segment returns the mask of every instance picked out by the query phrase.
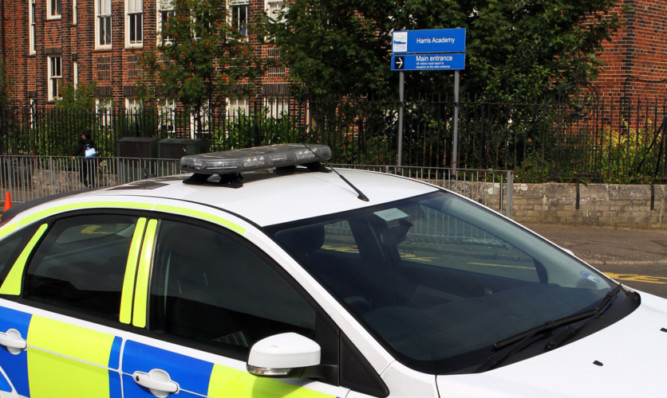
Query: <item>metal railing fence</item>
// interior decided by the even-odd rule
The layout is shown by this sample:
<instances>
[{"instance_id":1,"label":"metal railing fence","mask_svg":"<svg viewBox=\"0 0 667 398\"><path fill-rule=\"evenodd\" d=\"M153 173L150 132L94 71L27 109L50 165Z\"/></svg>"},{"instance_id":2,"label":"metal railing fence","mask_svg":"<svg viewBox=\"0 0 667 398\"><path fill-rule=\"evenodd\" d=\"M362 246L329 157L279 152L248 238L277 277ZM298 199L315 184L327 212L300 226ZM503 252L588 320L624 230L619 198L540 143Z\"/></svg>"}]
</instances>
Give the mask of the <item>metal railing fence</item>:
<instances>
[{"instance_id":1,"label":"metal railing fence","mask_svg":"<svg viewBox=\"0 0 667 398\"><path fill-rule=\"evenodd\" d=\"M45 108L11 108L0 112L0 154L64 156L72 154L83 129L91 130L100 154L106 157L131 157L137 155L123 152L122 139L153 138L158 146L170 139L197 140L205 143L199 147L212 151L288 142L322 143L333 147L334 163L392 165L397 164L398 102L394 100L350 99L333 101L300 99L285 97L269 101L260 98L233 109L211 109L196 115L176 109L163 109L147 106L135 112L117 108L87 112ZM459 168L513 170L520 181L541 182L546 180L608 182L667 182L667 100L630 102L621 98L546 103L497 103L467 98L460 102L458 152ZM430 168L451 166L453 101L446 97L407 99L405 104L402 152L403 165Z\"/></svg>"},{"instance_id":2,"label":"metal railing fence","mask_svg":"<svg viewBox=\"0 0 667 398\"><path fill-rule=\"evenodd\" d=\"M181 173L179 159L122 158L118 157L100 157L93 160L56 156L0 155L0 187L2 194L9 192L13 203L20 203L48 196L91 188L104 188L152 177L162 177ZM458 169L455 175L450 169L405 166L333 164L334 167L363 169L400 175L429 182L461 194L511 217L513 182L513 172L466 169Z\"/></svg>"}]
</instances>

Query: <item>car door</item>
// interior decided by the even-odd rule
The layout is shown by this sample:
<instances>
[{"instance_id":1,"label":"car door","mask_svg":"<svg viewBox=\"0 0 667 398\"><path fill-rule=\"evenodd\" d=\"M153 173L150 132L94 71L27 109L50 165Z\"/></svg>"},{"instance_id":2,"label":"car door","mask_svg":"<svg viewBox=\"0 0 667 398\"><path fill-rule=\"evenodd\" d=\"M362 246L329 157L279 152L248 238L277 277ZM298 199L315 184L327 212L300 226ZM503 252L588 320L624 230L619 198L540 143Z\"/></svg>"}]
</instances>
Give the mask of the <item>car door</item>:
<instances>
[{"instance_id":1,"label":"car door","mask_svg":"<svg viewBox=\"0 0 667 398\"><path fill-rule=\"evenodd\" d=\"M119 335L121 302L126 267L131 244L138 230L143 228L140 216L128 214L93 214L89 213L51 219L41 223L10 268L0 288L0 293L4 299L0 314L0 331L4 331L4 340L12 339L0 355L0 363L14 389L22 396L41 397L120 397L120 352L122 339ZM24 348L10 347L21 340L25 341Z\"/></svg>"},{"instance_id":2,"label":"car door","mask_svg":"<svg viewBox=\"0 0 667 398\"><path fill-rule=\"evenodd\" d=\"M123 394L126 398L158 396L164 397L177 392L179 396L236 397L344 397L350 390L340 369L341 345L346 346L347 363L363 363L350 344L341 344L341 333L323 313L273 261L238 234L204 223L167 218L159 221L151 270L142 269L141 261L137 275L151 275L144 309L139 301L135 301L133 321L140 325L145 321L146 335L129 339L124 345L122 356ZM322 349L322 363L330 365L331 372L317 379L276 379L253 376L245 369L250 347L260 339L284 332L294 332L315 340ZM369 368L365 362L356 378L347 375L347 379L363 380ZM142 297L142 287L137 283L136 297ZM378 378L372 380L378 385Z\"/></svg>"}]
</instances>

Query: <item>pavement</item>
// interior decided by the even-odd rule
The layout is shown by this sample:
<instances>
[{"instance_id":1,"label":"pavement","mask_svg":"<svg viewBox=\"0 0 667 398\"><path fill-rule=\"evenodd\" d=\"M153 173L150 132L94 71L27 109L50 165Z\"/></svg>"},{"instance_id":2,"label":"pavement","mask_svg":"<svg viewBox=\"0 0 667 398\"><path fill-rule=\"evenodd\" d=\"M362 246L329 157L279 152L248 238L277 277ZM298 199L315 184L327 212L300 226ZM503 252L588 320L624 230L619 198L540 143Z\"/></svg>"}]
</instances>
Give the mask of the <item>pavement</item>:
<instances>
[{"instance_id":1,"label":"pavement","mask_svg":"<svg viewBox=\"0 0 667 398\"><path fill-rule=\"evenodd\" d=\"M577 256L594 266L605 265L638 265L651 264L664 265L667 277L667 230L645 230L595 227L580 225L541 224L526 224L527 227L562 247L572 250Z\"/></svg>"}]
</instances>

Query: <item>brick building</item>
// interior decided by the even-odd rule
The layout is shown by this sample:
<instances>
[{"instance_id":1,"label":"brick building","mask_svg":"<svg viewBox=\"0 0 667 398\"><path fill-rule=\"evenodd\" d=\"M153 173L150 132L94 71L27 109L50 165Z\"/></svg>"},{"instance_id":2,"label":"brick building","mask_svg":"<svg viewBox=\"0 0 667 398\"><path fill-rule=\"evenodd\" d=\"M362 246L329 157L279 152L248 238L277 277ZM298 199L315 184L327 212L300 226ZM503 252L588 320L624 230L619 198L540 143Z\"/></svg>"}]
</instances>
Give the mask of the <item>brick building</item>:
<instances>
[{"instance_id":1,"label":"brick building","mask_svg":"<svg viewBox=\"0 0 667 398\"><path fill-rule=\"evenodd\" d=\"M59 92L64 82L97 82L97 98L118 107L132 107L135 102L135 84L140 70L139 57L140 52L155 45L157 32L163 18L174 12L170 0L0 0L0 45L0 51L8 63L10 76L15 86L14 95L20 104L48 104ZM624 98L628 100L651 98L664 98L667 94L667 0L619 0L618 11L624 6L630 6L621 29L606 46L601 58L608 65L593 86L599 97ZM252 22L253 12L279 8L283 0L229 0L228 5L237 27ZM265 99L269 101L287 92L287 71L283 68L274 68L258 81ZM258 46L263 56L275 56L275 50ZM248 106L242 100L230 105L234 107Z\"/></svg>"},{"instance_id":2,"label":"brick building","mask_svg":"<svg viewBox=\"0 0 667 398\"><path fill-rule=\"evenodd\" d=\"M95 97L107 106L131 108L136 104L136 83L140 73L140 53L155 46L157 35L163 20L175 13L172 0L0 0L1 18L0 50L7 61L10 78L15 88L14 94L19 103L42 105L50 103L61 94L63 84L95 81L97 86ZM247 24L253 24L253 15L264 10L270 12L281 7L282 0L229 0L228 4L232 25L239 29L245 29ZM258 82L265 98L285 94L287 89L285 68L271 68ZM256 45L256 50L266 57L274 56L276 50ZM237 107L248 106L237 100L233 105Z\"/></svg>"},{"instance_id":3,"label":"brick building","mask_svg":"<svg viewBox=\"0 0 667 398\"><path fill-rule=\"evenodd\" d=\"M620 11L622 7L628 7L624 14L623 25L613 37L611 42L605 43L605 50L601 56L606 65L603 72L594 84L595 89L600 96L606 99L634 101L664 99L667 95L667 0L620 0L615 11Z\"/></svg>"}]
</instances>

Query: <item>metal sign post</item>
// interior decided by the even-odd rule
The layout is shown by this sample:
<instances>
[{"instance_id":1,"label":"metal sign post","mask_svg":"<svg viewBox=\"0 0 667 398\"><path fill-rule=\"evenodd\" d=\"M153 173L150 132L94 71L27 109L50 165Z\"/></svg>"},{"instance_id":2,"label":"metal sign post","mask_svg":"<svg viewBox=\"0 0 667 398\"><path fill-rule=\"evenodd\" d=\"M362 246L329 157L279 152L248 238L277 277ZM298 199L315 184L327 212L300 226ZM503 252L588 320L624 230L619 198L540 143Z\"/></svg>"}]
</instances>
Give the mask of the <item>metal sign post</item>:
<instances>
[{"instance_id":1,"label":"metal sign post","mask_svg":"<svg viewBox=\"0 0 667 398\"><path fill-rule=\"evenodd\" d=\"M465 43L466 31L463 27L455 29L435 29L404 31L393 31L392 37L391 71L399 71L399 100L398 153L397 159L399 168L402 166L402 148L404 114L404 71L455 70L454 83L454 109L452 155L452 174L456 177L458 164L458 126L460 71L465 69Z\"/></svg>"}]
</instances>

